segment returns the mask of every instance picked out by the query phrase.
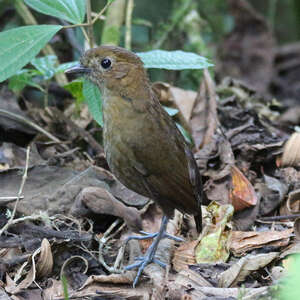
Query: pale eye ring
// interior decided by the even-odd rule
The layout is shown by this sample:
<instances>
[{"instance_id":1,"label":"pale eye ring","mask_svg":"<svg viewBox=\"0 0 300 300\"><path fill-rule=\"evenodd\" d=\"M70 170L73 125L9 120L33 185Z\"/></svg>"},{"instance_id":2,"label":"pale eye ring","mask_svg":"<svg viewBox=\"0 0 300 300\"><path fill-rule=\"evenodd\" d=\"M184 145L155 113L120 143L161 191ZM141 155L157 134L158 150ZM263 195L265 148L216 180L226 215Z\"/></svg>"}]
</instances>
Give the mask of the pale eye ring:
<instances>
[{"instance_id":1,"label":"pale eye ring","mask_svg":"<svg viewBox=\"0 0 300 300\"><path fill-rule=\"evenodd\" d=\"M102 58L101 65L104 69L108 69L111 65L111 60L107 58L104 58L103 60Z\"/></svg>"}]
</instances>

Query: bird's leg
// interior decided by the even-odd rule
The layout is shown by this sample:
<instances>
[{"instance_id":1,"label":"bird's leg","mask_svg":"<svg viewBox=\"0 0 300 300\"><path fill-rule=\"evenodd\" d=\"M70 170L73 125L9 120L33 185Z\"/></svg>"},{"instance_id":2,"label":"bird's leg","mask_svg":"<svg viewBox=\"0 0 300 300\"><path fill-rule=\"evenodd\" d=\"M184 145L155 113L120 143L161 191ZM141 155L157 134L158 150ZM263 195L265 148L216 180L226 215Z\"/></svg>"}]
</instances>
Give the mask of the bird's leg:
<instances>
[{"instance_id":1,"label":"bird's leg","mask_svg":"<svg viewBox=\"0 0 300 300\"><path fill-rule=\"evenodd\" d=\"M156 233L148 233L147 232L145 236L135 236L129 237L127 241L133 239L143 240L144 239L154 238L153 242L147 250L144 256L136 258L137 262L132 264L125 267L125 270L130 270L138 267L138 271L135 279L133 283L133 287L135 287L138 281L140 276L147 265L153 262L161 266L162 267L166 267L166 264L155 258L155 254L159 243L161 239L165 238L169 238L174 240L177 241L183 241L183 240L177 237L172 236L166 233L166 228L168 221L169 220L167 216L163 216L161 226L158 232ZM146 232L141 232L144 233Z\"/></svg>"}]
</instances>

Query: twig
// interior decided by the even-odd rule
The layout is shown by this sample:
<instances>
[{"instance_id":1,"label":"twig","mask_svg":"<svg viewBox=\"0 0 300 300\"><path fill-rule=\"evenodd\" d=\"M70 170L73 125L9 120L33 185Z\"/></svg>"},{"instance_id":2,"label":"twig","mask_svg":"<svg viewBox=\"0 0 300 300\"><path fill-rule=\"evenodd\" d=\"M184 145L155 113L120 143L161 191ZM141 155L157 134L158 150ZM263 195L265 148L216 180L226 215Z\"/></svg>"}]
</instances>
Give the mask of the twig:
<instances>
[{"instance_id":1,"label":"twig","mask_svg":"<svg viewBox=\"0 0 300 300\"><path fill-rule=\"evenodd\" d=\"M63 143L59 139L54 136L39 126L31 121L21 116L11 112L1 109L0 110L0 114L13 119L19 121L32 127L38 131L46 136L53 141L57 143Z\"/></svg>"},{"instance_id":2,"label":"twig","mask_svg":"<svg viewBox=\"0 0 300 300\"><path fill-rule=\"evenodd\" d=\"M26 162L24 172L18 194L16 202L11 216L7 223L4 225L0 231L0 237L4 231L6 231L11 224L15 216L18 204L27 178L27 174L29 162L30 146L27 147L26 156Z\"/></svg>"},{"instance_id":3,"label":"twig","mask_svg":"<svg viewBox=\"0 0 300 300\"><path fill-rule=\"evenodd\" d=\"M90 48L93 48L94 44L94 37L93 26L91 12L92 14L91 5L91 0L87 0L86 3L87 17L87 21L89 25L87 29L87 33L89 40L89 44Z\"/></svg>"},{"instance_id":4,"label":"twig","mask_svg":"<svg viewBox=\"0 0 300 300\"><path fill-rule=\"evenodd\" d=\"M118 218L106 231L102 237L98 240L99 244L99 250L98 259L99 261L106 270L112 273L119 273L123 272L121 270L117 268L117 264L115 262L115 266L113 267L108 266L105 261L103 255L103 249L105 244L112 238L121 230L122 230L125 225L125 223L121 225L117 231L110 235L109 235L116 226L120 224L121 221ZM118 262L121 261L120 256L119 254L118 257Z\"/></svg>"},{"instance_id":5,"label":"twig","mask_svg":"<svg viewBox=\"0 0 300 300\"><path fill-rule=\"evenodd\" d=\"M169 36L171 31L176 27L176 25L180 23L189 10L191 5L194 1L192 0L188 0L184 1L180 1L180 7L175 7L172 13L171 20L166 26L166 28L159 39L155 42L152 48L156 49L161 48L162 45Z\"/></svg>"},{"instance_id":6,"label":"twig","mask_svg":"<svg viewBox=\"0 0 300 300\"><path fill-rule=\"evenodd\" d=\"M68 118L60 111L57 108L53 107L51 108L49 107L45 109L49 112L50 115L54 115L53 114L58 116L60 120L62 120L74 131L80 136L88 143L89 143L92 148L98 153L96 154L100 154L104 153L103 147L97 142L91 134L82 128L75 124L72 120Z\"/></svg>"},{"instance_id":7,"label":"twig","mask_svg":"<svg viewBox=\"0 0 300 300\"><path fill-rule=\"evenodd\" d=\"M128 0L127 4L126 13L126 18L125 22L126 24L125 41L125 48L129 50L131 50L131 41L132 31L131 33L132 27L132 16L134 5L134 0Z\"/></svg>"},{"instance_id":8,"label":"twig","mask_svg":"<svg viewBox=\"0 0 300 300\"><path fill-rule=\"evenodd\" d=\"M11 202L13 202L17 200L19 198L16 196L6 196L8 197L3 196L5 197L0 197L0 203L1 205L5 205ZM19 199L23 199L25 197L21 196L20 195Z\"/></svg>"},{"instance_id":9,"label":"twig","mask_svg":"<svg viewBox=\"0 0 300 300\"><path fill-rule=\"evenodd\" d=\"M80 27L88 27L94 24L102 15L108 8L111 5L112 1L109 1L97 15L92 19L91 23L85 23L69 25L63 26L64 29ZM94 13L91 13L91 15L94 15Z\"/></svg>"},{"instance_id":10,"label":"twig","mask_svg":"<svg viewBox=\"0 0 300 300\"><path fill-rule=\"evenodd\" d=\"M92 21L92 25L93 24L101 17L99 16L103 16L101 15L106 11L113 1L108 1L101 11L96 15Z\"/></svg>"},{"instance_id":11,"label":"twig","mask_svg":"<svg viewBox=\"0 0 300 300\"><path fill-rule=\"evenodd\" d=\"M291 215L284 215L268 217L263 217L259 218L259 221L278 221L288 219L295 219L300 218L300 214L293 214Z\"/></svg>"}]
</instances>

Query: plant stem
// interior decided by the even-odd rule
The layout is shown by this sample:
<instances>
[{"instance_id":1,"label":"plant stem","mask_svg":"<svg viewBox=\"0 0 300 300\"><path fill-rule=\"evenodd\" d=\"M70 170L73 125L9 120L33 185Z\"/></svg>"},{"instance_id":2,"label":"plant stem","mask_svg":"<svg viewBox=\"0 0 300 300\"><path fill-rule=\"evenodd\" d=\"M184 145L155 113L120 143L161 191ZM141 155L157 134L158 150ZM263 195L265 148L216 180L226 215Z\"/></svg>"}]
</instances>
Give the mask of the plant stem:
<instances>
[{"instance_id":1,"label":"plant stem","mask_svg":"<svg viewBox=\"0 0 300 300\"><path fill-rule=\"evenodd\" d=\"M194 1L192 0L181 0L177 1L178 5L174 6L173 11L172 11L169 24L166 25L166 29L164 31L161 36L153 46L154 49L159 49L166 40L168 37L170 33L175 27L184 17L187 13L189 11L190 7Z\"/></svg>"},{"instance_id":2,"label":"plant stem","mask_svg":"<svg viewBox=\"0 0 300 300\"><path fill-rule=\"evenodd\" d=\"M106 17L106 22L105 22L102 34L101 43L104 44L118 45L120 40L120 29L122 25L124 20L124 16L126 1L124 0L113 1L107 12Z\"/></svg>"},{"instance_id":3,"label":"plant stem","mask_svg":"<svg viewBox=\"0 0 300 300\"><path fill-rule=\"evenodd\" d=\"M87 12L87 21L89 25L87 29L87 34L89 38L89 44L90 48L93 48L94 46L94 34L93 30L92 15L91 4L91 0L86 0L87 6L86 4Z\"/></svg>"},{"instance_id":4,"label":"plant stem","mask_svg":"<svg viewBox=\"0 0 300 300\"><path fill-rule=\"evenodd\" d=\"M126 24L125 41L125 48L129 50L131 50L131 45L132 27L132 16L134 5L134 0L128 0L127 4L126 15Z\"/></svg>"},{"instance_id":5,"label":"plant stem","mask_svg":"<svg viewBox=\"0 0 300 300\"><path fill-rule=\"evenodd\" d=\"M269 0L268 17L272 30L273 30L275 22L276 11L277 5L277 0Z\"/></svg>"}]
</instances>

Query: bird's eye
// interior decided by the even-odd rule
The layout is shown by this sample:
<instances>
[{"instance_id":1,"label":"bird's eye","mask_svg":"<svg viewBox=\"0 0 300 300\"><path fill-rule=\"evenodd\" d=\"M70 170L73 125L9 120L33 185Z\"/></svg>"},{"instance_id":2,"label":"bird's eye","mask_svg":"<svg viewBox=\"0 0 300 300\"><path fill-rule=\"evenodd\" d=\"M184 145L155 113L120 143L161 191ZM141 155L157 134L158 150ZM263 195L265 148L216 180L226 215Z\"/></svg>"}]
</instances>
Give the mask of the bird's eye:
<instances>
[{"instance_id":1,"label":"bird's eye","mask_svg":"<svg viewBox=\"0 0 300 300\"><path fill-rule=\"evenodd\" d=\"M111 60L107 58L106 58L101 61L101 65L104 69L108 69L111 65Z\"/></svg>"}]
</instances>

